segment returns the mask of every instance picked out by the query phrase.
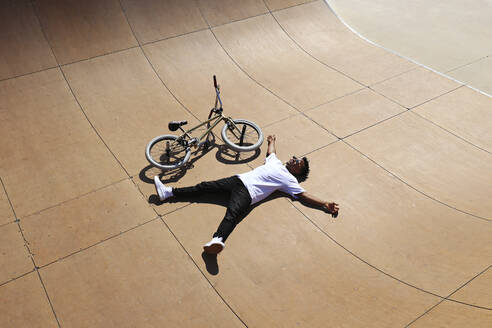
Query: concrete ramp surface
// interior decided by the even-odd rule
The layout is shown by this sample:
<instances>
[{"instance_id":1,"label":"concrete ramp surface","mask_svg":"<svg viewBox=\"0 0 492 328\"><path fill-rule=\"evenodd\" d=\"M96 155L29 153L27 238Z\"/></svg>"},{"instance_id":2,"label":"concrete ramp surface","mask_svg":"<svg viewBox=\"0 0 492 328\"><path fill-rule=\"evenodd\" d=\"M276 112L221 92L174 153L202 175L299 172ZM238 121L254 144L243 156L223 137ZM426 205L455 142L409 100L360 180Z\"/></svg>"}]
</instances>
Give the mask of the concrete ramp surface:
<instances>
[{"instance_id":1,"label":"concrete ramp surface","mask_svg":"<svg viewBox=\"0 0 492 328\"><path fill-rule=\"evenodd\" d=\"M470 87L366 41L347 27L324 1L280 0L91 0L87 1L25 0L0 2L0 228L0 327L492 327L492 99ZM226 147L217 128L212 149L194 152L187 168L164 172L149 165L143 151L154 136L171 133L166 126L170 120L187 120L190 126L205 121L215 98L211 76L218 75L225 115L256 121L265 135L276 134L278 157L284 162L293 155L309 157L311 172L302 187L319 198L341 204L338 218L278 193L252 210L228 238L224 251L215 257L203 253L202 245L209 240L223 216L227 199L220 196L162 203L156 197L152 178L157 174L169 187L184 186L245 172L262 164L267 150L265 143L258 152L237 154ZM461 64L436 57L436 69L442 72ZM357 14L360 18L383 5L383 0L364 4L370 8ZM446 52L458 58L463 50L457 47ZM482 15L470 7L467 15ZM342 2L330 1L337 10Z\"/></svg>"},{"instance_id":2,"label":"concrete ramp surface","mask_svg":"<svg viewBox=\"0 0 492 328\"><path fill-rule=\"evenodd\" d=\"M422 0L406 1L376 0L371 1L351 0L327 0L327 2L340 18L355 31L369 40L392 51L429 67L485 93L492 97L492 2L488 0L462 1L458 0L438 1L426 1Z\"/></svg>"}]
</instances>

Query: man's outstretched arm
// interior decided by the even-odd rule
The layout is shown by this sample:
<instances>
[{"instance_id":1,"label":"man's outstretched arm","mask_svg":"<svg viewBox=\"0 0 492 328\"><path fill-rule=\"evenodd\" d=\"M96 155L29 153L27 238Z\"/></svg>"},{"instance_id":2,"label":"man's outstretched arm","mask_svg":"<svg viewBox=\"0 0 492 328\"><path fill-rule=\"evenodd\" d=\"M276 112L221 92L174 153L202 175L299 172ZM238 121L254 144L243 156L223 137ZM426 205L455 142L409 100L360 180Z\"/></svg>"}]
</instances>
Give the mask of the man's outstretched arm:
<instances>
[{"instance_id":1,"label":"man's outstretched arm","mask_svg":"<svg viewBox=\"0 0 492 328\"><path fill-rule=\"evenodd\" d=\"M308 192L304 192L296 195L299 199L301 202L321 208L334 216L338 214L339 207L337 203L324 201L314 196L307 193Z\"/></svg>"},{"instance_id":2,"label":"man's outstretched arm","mask_svg":"<svg viewBox=\"0 0 492 328\"><path fill-rule=\"evenodd\" d=\"M276 153L276 149L275 144L276 139L275 135L270 135L267 137L267 141L268 145L266 157L267 157L272 153Z\"/></svg>"}]
</instances>

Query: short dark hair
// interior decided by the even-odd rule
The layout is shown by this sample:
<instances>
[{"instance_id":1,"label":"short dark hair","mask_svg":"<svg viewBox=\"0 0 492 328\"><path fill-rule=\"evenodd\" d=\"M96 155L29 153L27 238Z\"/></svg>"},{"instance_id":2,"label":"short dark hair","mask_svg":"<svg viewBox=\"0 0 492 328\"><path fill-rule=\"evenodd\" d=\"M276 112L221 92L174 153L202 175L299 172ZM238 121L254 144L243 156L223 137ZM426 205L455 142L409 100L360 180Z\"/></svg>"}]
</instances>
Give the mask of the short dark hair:
<instances>
[{"instance_id":1,"label":"short dark hair","mask_svg":"<svg viewBox=\"0 0 492 328\"><path fill-rule=\"evenodd\" d=\"M306 180L308 177L310 171L309 164L309 160L306 158L308 157L303 157L302 160L304 163L303 169L301 173L298 175L296 177L298 181L298 182L302 182Z\"/></svg>"}]
</instances>

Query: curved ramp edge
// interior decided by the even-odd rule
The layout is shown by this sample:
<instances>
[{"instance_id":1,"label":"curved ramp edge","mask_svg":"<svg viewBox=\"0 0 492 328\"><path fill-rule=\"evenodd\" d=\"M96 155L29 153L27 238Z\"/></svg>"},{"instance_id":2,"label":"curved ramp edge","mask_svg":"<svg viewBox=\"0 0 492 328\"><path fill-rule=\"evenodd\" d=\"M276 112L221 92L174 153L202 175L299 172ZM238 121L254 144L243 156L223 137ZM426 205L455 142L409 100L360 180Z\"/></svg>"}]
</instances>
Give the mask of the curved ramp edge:
<instances>
[{"instance_id":1,"label":"curved ramp edge","mask_svg":"<svg viewBox=\"0 0 492 328\"><path fill-rule=\"evenodd\" d=\"M345 16L349 16L349 13L354 13L358 11L371 14L367 7L362 10L364 6L360 1L353 1L349 5L348 2L344 0L340 2L336 0L323 0L332 11L344 25L361 38L372 44L382 48L387 51L410 61L416 64L456 82L460 84L464 84L472 89L485 95L492 98L492 92L487 89L485 90L481 90L476 87L472 84L461 81L447 73L450 70L457 67L455 66L460 64L452 64L446 69L433 68L434 65L430 64L426 64L426 60L421 60L415 59L421 49L416 49L417 52L412 55L409 49L410 54L405 56L405 52L400 50L392 50L397 48L397 46L390 46L392 45L384 46L384 34L381 40L373 41L373 38L363 35L370 31L369 26L367 30L361 27L359 32L359 28L353 27L353 24L348 22ZM481 23L486 25L482 26L482 31L487 30L487 24L491 24L490 23L490 16L488 23L484 20L487 14L482 14ZM411 8L412 12L416 18L419 16L418 13L425 13L425 10L414 12L415 8ZM421 5L428 9L428 2L419 1L419 5ZM386 0L382 0L377 3L381 8L386 6L389 4L382 4ZM457 43L453 43L453 50L451 52L456 50L458 47L454 46L456 44L462 44L459 42ZM492 52L492 48L490 51L485 51L485 56L489 56ZM343 7L347 9L342 15L342 11L338 6ZM393 14L397 20L401 16L394 12ZM379 20L384 20L389 18L383 14L383 18L379 17ZM396 25L395 24L391 25L391 29L397 29ZM390 34L394 32L394 30L389 30L385 33ZM405 40L405 36L400 35L400 40ZM404 42L396 40L396 44L401 44ZM413 27L418 26L417 22L413 23ZM481 44L489 44L491 43L486 41ZM441 60L446 57L442 56L438 56ZM355 22L360 17L356 17L353 22ZM371 5L373 5L376 3L372 0ZM400 13L406 11L403 9L401 9ZM487 40L487 37L483 36L484 40ZM456 6L456 1L452 3ZM359 6L356 11L355 6ZM433 21L428 21L430 25ZM491 31L492 30L489 26L488 30ZM376 31L375 36L378 32L376 27ZM464 37L459 40L465 40ZM416 40L416 36L412 38ZM440 16L445 18L445 15ZM435 41L433 41L428 43L430 44ZM455 19L454 22L459 21ZM484 8L487 8L486 4ZM384 12L384 9L380 11ZM398 37L396 33L395 36ZM374 6L378 8L378 6ZM453 10L452 8L449 10ZM489 36L488 40L490 40ZM481 10L477 11L480 12Z\"/></svg>"},{"instance_id":2,"label":"curved ramp edge","mask_svg":"<svg viewBox=\"0 0 492 328\"><path fill-rule=\"evenodd\" d=\"M397 102L367 87L423 69L356 37L335 19L323 20L328 8L322 1L298 0L170 0L89 0L79 12L88 14L84 19L74 20L78 13L63 6L52 10L55 0L35 1L38 14L64 64L52 70L42 46L30 48L37 56L34 69L27 52L12 61L16 72L8 71L6 81L0 81L0 177L7 199L0 194L0 237L0 250L8 250L0 274L0 294L7 297L6 306L0 309L0 326L49 326L168 325L179 326L270 327L280 325L367 327L418 325L439 326L451 318L459 325L490 326L490 270L485 270L490 254L490 222L474 218L417 192L349 145L350 136L369 135L368 153L378 153L380 140L409 145L396 163L383 156L390 170L407 161L414 139L404 137L413 133L440 137L419 143L421 152L432 151L439 143L470 157L471 179L465 186L479 193L476 197L464 190L437 190L456 205L488 213L487 190L477 177L490 167L488 159L470 146L432 126L441 109L449 106L447 129L486 149L489 144L486 121L475 131L469 130L489 108L485 96L469 98L470 88L446 86L407 113ZM262 162L266 150L236 157L219 145L208 152L197 152L185 171L161 172L147 165L142 150L150 137L167 132L167 121L182 116L192 123L207 114L213 100L210 76L217 68L229 114L259 121L266 133L277 133L280 156L307 154L314 159L312 176L305 185L318 196L343 202L342 211L337 219L280 197L260 205L238 227L217 260L221 274L211 273L201 251L225 211L221 203L205 198L202 204L155 202L154 174L172 186L190 185L243 172ZM39 26L29 7L20 6L25 24L15 36L40 41ZM331 121L322 118L335 110L354 110L338 117L336 133L349 138L339 141L331 133ZM316 41L327 40L327 32L334 32L336 47L341 58L332 57ZM478 109L461 131L457 124L466 106ZM457 173L462 183L464 158L458 158L445 173ZM137 19L131 12L139 2L149 5ZM425 192L440 187L436 178L422 188ZM17 222L1 223L11 218L4 205L8 202ZM379 63L364 73L364 61L369 60ZM343 122L352 115L361 119L350 126ZM364 60L357 61L356 50L367 51ZM290 75L300 77L297 85L289 85ZM353 64L340 60L346 50ZM449 157L440 153L432 157L445 162ZM330 68L321 61L332 61L340 66ZM401 138L393 138L393 130L403 131ZM307 20L291 13L307 12ZM409 168L411 182L419 181ZM382 125L383 137L374 136ZM438 164L431 162L429 172L435 170ZM7 38L6 45L20 46ZM325 11L312 11L322 4ZM245 46L252 51L241 53Z\"/></svg>"}]
</instances>

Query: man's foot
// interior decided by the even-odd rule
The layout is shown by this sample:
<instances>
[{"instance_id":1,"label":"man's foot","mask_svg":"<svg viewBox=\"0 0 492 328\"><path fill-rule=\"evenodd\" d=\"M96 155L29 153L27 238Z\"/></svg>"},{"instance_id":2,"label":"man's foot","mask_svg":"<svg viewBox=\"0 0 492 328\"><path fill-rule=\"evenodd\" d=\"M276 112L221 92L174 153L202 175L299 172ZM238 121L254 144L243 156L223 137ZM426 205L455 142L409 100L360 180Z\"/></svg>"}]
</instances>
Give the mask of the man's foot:
<instances>
[{"instance_id":1,"label":"man's foot","mask_svg":"<svg viewBox=\"0 0 492 328\"><path fill-rule=\"evenodd\" d=\"M210 242L206 243L203 247L205 252L209 254L217 254L221 252L225 246L225 245L222 240L222 237L213 237L213 238Z\"/></svg>"},{"instance_id":2,"label":"man's foot","mask_svg":"<svg viewBox=\"0 0 492 328\"><path fill-rule=\"evenodd\" d=\"M154 180L156 191L161 201L163 201L168 198L172 196L173 196L172 189L171 187L168 187L163 184L160 180L158 176L154 176Z\"/></svg>"}]
</instances>

